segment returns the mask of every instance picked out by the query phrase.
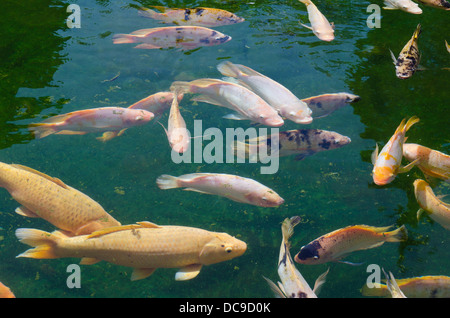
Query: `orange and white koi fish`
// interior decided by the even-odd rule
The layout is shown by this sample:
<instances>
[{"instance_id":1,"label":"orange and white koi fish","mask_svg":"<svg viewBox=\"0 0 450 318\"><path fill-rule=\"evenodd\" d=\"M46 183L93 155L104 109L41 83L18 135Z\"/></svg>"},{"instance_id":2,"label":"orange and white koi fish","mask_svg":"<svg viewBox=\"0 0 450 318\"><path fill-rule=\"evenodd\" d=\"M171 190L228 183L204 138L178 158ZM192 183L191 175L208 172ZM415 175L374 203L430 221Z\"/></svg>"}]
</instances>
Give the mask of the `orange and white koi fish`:
<instances>
[{"instance_id":1,"label":"orange and white koi fish","mask_svg":"<svg viewBox=\"0 0 450 318\"><path fill-rule=\"evenodd\" d=\"M410 143L405 143L403 146L403 155L407 160L411 162L415 161L415 165L425 174L429 176L438 178L450 183L450 156L441 152L429 148L418 144Z\"/></svg>"},{"instance_id":2,"label":"orange and white koi fish","mask_svg":"<svg viewBox=\"0 0 450 318\"><path fill-rule=\"evenodd\" d=\"M403 48L400 53L398 58L395 57L392 51L390 51L393 62L395 66L396 76L401 79L406 79L410 77L419 69L420 69L419 65L421 56L418 49L418 39L421 32L422 32L420 23L418 24L416 29L411 38Z\"/></svg>"},{"instance_id":3,"label":"orange and white koi fish","mask_svg":"<svg viewBox=\"0 0 450 318\"><path fill-rule=\"evenodd\" d=\"M98 231L91 234L72 237L68 237L57 231L50 233L35 229L20 228L16 230L16 235L20 242L35 247L16 256L39 259L50 259L72 257L83 257L81 264L93 264L102 260L114 264L134 268L130 280L138 280L148 277L158 268L181 268L175 275L175 280L188 280L197 276L203 265L208 265L230 260L243 254L247 249L246 243L233 237L226 233L212 232L198 228L179 226L161 226L146 221L133 224L110 228Z\"/></svg>"},{"instance_id":4,"label":"orange and white koi fish","mask_svg":"<svg viewBox=\"0 0 450 318\"><path fill-rule=\"evenodd\" d=\"M308 12L308 17L311 24L311 28L301 23L300 24L305 27L313 31L313 32L320 40L328 42L334 40L334 25L329 23L327 19L319 10L314 4L311 0L298 0L305 4Z\"/></svg>"},{"instance_id":5,"label":"orange and white koi fish","mask_svg":"<svg viewBox=\"0 0 450 318\"><path fill-rule=\"evenodd\" d=\"M408 172L415 165L418 160L413 161L406 166L402 167L401 164L403 153L403 146L405 139L405 135L412 125L420 121L418 117L413 116L406 123L404 118L388 142L382 149L378 155L378 143L371 157L374 167L372 172L375 184L380 185L385 185L394 180L397 174Z\"/></svg>"},{"instance_id":6,"label":"orange and white koi fish","mask_svg":"<svg viewBox=\"0 0 450 318\"><path fill-rule=\"evenodd\" d=\"M152 113L153 113L155 118L160 117L166 110L170 108L174 96L172 92L158 92L138 101L127 108L134 109L143 109ZM110 131L103 133L102 137L97 137L98 140L105 142L110 140L114 138L119 135L119 132L115 131ZM182 98L182 93L177 97L179 102ZM120 135L126 130L127 129L120 130Z\"/></svg>"},{"instance_id":7,"label":"orange and white koi fish","mask_svg":"<svg viewBox=\"0 0 450 318\"><path fill-rule=\"evenodd\" d=\"M320 276L316 281L313 289L311 289L307 282L295 266L289 250L290 246L289 239L293 233L293 228L301 221L300 217L297 216L285 219L282 224L282 240L279 257L278 268L278 273L282 283L278 282L278 286L269 279L264 277L277 297L286 298L316 298L322 285L325 283L326 277L328 270Z\"/></svg>"},{"instance_id":8,"label":"orange and white koi fish","mask_svg":"<svg viewBox=\"0 0 450 318\"><path fill-rule=\"evenodd\" d=\"M33 132L36 138L43 138L52 134L77 135L82 135L93 132L116 131L122 131L127 128L146 124L154 118L154 114L145 110L137 109L131 109L119 107L103 107L76 111L51 117L46 119L42 123L29 124L29 130Z\"/></svg>"},{"instance_id":9,"label":"orange and white koi fish","mask_svg":"<svg viewBox=\"0 0 450 318\"><path fill-rule=\"evenodd\" d=\"M13 292L6 286L2 283L0 281L0 298L16 298Z\"/></svg>"},{"instance_id":10,"label":"orange and white koi fish","mask_svg":"<svg viewBox=\"0 0 450 318\"><path fill-rule=\"evenodd\" d=\"M221 44L230 41L232 37L208 28L197 26L175 26L171 27L163 27L147 29L143 29L135 31L130 34L115 34L113 37L113 44L140 43L134 48L145 49L178 48L182 50L190 50L204 46L212 46Z\"/></svg>"},{"instance_id":11,"label":"orange and white koi fish","mask_svg":"<svg viewBox=\"0 0 450 318\"><path fill-rule=\"evenodd\" d=\"M191 173L193 174L182 175L178 177L167 175L162 175L156 179L157 184L160 189L168 189L184 187L189 191L194 191L207 194L222 196L237 202L250 204L265 207L277 207L285 202L276 192L271 189L252 179L242 177L228 174L206 173Z\"/></svg>"},{"instance_id":12,"label":"orange and white koi fish","mask_svg":"<svg viewBox=\"0 0 450 318\"><path fill-rule=\"evenodd\" d=\"M190 146L190 134L186 127L186 124L181 114L179 109L178 98L173 98L170 110L170 113L168 121L168 127L166 130L163 125L165 131L170 145L173 150L179 153L182 153L188 150ZM173 94L179 96L179 94L175 93Z\"/></svg>"},{"instance_id":13,"label":"orange and white koi fish","mask_svg":"<svg viewBox=\"0 0 450 318\"><path fill-rule=\"evenodd\" d=\"M225 76L236 78L243 86L247 86L253 91L260 96L282 116L298 124L308 124L312 122L311 111L306 103L297 98L292 92L282 85L264 75L259 73L248 67L238 64L234 64L228 61L226 61L219 64L217 67L220 73Z\"/></svg>"},{"instance_id":14,"label":"orange and white koi fish","mask_svg":"<svg viewBox=\"0 0 450 318\"><path fill-rule=\"evenodd\" d=\"M10 194L21 206L16 209L16 213L29 217L39 217L49 222L60 229L69 232L74 235L87 234L105 227L117 226L121 224L110 215L95 201L86 195L75 189L67 185L60 180L49 176L43 173L22 165L0 163L0 187L4 187Z\"/></svg>"},{"instance_id":15,"label":"orange and white koi fish","mask_svg":"<svg viewBox=\"0 0 450 318\"><path fill-rule=\"evenodd\" d=\"M442 201L435 195L432 189L427 182L421 179L416 179L414 182L414 193L417 201L420 207L419 211L417 213L417 218L419 219L421 214L425 211L431 219L432 219L448 230L450 230L450 204Z\"/></svg>"},{"instance_id":16,"label":"orange and white koi fish","mask_svg":"<svg viewBox=\"0 0 450 318\"><path fill-rule=\"evenodd\" d=\"M295 155L295 160L299 161L318 152L340 148L350 143L352 139L336 132L318 129L299 129L279 132L277 135L262 136L248 140L248 143L237 141L231 146L233 153L240 158L249 158L253 160L258 154L260 161L267 154L272 156L276 155L280 157ZM275 137L278 137L278 142L274 141ZM266 153L261 149L267 148Z\"/></svg>"},{"instance_id":17,"label":"orange and white koi fish","mask_svg":"<svg viewBox=\"0 0 450 318\"><path fill-rule=\"evenodd\" d=\"M450 277L446 276L420 276L422 277L417 277L402 279L396 279L398 285L406 297L411 298L450 298ZM376 287L370 288L366 284L361 288L362 295L367 296L389 297L391 295L386 285L382 284L376 284Z\"/></svg>"},{"instance_id":18,"label":"orange and white koi fish","mask_svg":"<svg viewBox=\"0 0 450 318\"><path fill-rule=\"evenodd\" d=\"M356 251L374 248L380 246L386 242L398 242L407 240L407 231L404 225L392 231L388 231L391 226L385 227L376 227L364 225L354 225L333 231L318 238L306 245L302 247L294 259L297 263L310 265L326 263L326 262L339 261L353 252Z\"/></svg>"},{"instance_id":19,"label":"orange and white koi fish","mask_svg":"<svg viewBox=\"0 0 450 318\"><path fill-rule=\"evenodd\" d=\"M192 100L211 104L228 108L236 112L236 113L225 116L225 118L239 120L248 120L269 126L278 127L283 125L284 121L272 107L258 95L252 91L240 85L216 79L204 78L188 82L175 81L170 88L171 91L178 91L181 93L186 93L201 94L192 99Z\"/></svg>"},{"instance_id":20,"label":"orange and white koi fish","mask_svg":"<svg viewBox=\"0 0 450 318\"><path fill-rule=\"evenodd\" d=\"M360 96L348 93L343 92L340 93L325 94L302 99L302 101L306 103L311 110L313 119L325 117L337 110L343 107L349 103L353 103L360 100Z\"/></svg>"},{"instance_id":21,"label":"orange and white koi fish","mask_svg":"<svg viewBox=\"0 0 450 318\"><path fill-rule=\"evenodd\" d=\"M245 19L225 10L212 8L206 8L200 7L191 9L187 8L185 9L169 8L158 6L151 6L162 12L160 13L150 9L141 7L138 13L139 15L148 18L161 21L165 23L172 23L178 25L190 25L208 27L214 27L239 23L244 22Z\"/></svg>"}]
</instances>

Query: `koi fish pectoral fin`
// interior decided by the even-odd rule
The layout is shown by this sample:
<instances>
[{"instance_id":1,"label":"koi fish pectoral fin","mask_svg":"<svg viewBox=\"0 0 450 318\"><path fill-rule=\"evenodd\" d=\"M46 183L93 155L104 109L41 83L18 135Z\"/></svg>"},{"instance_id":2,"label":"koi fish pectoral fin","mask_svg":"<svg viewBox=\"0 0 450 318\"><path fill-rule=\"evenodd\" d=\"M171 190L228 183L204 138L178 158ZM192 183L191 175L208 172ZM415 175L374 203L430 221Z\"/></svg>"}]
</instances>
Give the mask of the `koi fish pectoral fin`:
<instances>
[{"instance_id":1,"label":"koi fish pectoral fin","mask_svg":"<svg viewBox=\"0 0 450 318\"><path fill-rule=\"evenodd\" d=\"M337 262L353 266L360 266L366 262L364 262L357 263L346 261L337 261Z\"/></svg>"},{"instance_id":2,"label":"koi fish pectoral fin","mask_svg":"<svg viewBox=\"0 0 450 318\"><path fill-rule=\"evenodd\" d=\"M393 59L393 64L396 65L397 63L397 59L392 51L392 50L389 49L391 55L392 61Z\"/></svg>"},{"instance_id":3,"label":"koi fish pectoral fin","mask_svg":"<svg viewBox=\"0 0 450 318\"><path fill-rule=\"evenodd\" d=\"M276 297L281 298L287 298L283 290L278 286L272 281L264 276L263 277L269 285L269 286L275 295Z\"/></svg>"},{"instance_id":4,"label":"koi fish pectoral fin","mask_svg":"<svg viewBox=\"0 0 450 318\"><path fill-rule=\"evenodd\" d=\"M371 161L374 166L375 164L376 160L377 162L379 150L378 149L378 145L376 142L376 146L374 151L372 152L371 157Z\"/></svg>"},{"instance_id":5,"label":"koi fish pectoral fin","mask_svg":"<svg viewBox=\"0 0 450 318\"><path fill-rule=\"evenodd\" d=\"M131 278L132 281L138 280L146 278L151 275L152 275L156 268L135 268L132 273Z\"/></svg>"},{"instance_id":6,"label":"koi fish pectoral fin","mask_svg":"<svg viewBox=\"0 0 450 318\"><path fill-rule=\"evenodd\" d=\"M18 214L23 216L30 217L39 218L40 216L35 213L24 206L21 206L17 208L16 207L15 212Z\"/></svg>"},{"instance_id":7,"label":"koi fish pectoral fin","mask_svg":"<svg viewBox=\"0 0 450 318\"><path fill-rule=\"evenodd\" d=\"M314 286L313 291L317 296L320 292L321 288L326 281L326 277L329 272L330 268L328 268L326 272L322 273L316 280Z\"/></svg>"},{"instance_id":8,"label":"koi fish pectoral fin","mask_svg":"<svg viewBox=\"0 0 450 318\"><path fill-rule=\"evenodd\" d=\"M418 158L407 165L405 166L401 166L397 169L397 173L405 173L410 171L420 159L421 158Z\"/></svg>"},{"instance_id":9,"label":"koi fish pectoral fin","mask_svg":"<svg viewBox=\"0 0 450 318\"><path fill-rule=\"evenodd\" d=\"M195 278L199 273L203 265L199 264L193 264L182 268L175 274L175 280L180 281L189 280Z\"/></svg>"},{"instance_id":10,"label":"koi fish pectoral fin","mask_svg":"<svg viewBox=\"0 0 450 318\"><path fill-rule=\"evenodd\" d=\"M314 29L311 27L306 25L301 22L299 22L300 25L312 31Z\"/></svg>"}]
</instances>

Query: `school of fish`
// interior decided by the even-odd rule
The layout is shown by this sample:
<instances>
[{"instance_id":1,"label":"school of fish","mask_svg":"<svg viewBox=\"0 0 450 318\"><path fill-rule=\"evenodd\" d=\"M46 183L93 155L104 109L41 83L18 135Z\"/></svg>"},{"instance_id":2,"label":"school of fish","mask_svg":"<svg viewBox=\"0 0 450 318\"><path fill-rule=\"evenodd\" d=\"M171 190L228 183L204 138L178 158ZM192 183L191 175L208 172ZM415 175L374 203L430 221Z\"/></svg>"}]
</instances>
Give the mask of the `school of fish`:
<instances>
[{"instance_id":1,"label":"school of fish","mask_svg":"<svg viewBox=\"0 0 450 318\"><path fill-rule=\"evenodd\" d=\"M44 219L56 228L52 233L32 228L18 228L15 232L18 241L31 247L16 257L40 259L81 258L81 264L88 265L103 261L133 269L131 280L140 280L152 275L157 268L178 268L174 278L179 281L194 279L199 273L203 266L231 260L244 254L247 249L247 243L227 233L215 232L199 228L174 225L159 225L146 221L123 225L106 211L101 205L87 195L67 185L59 179L20 164L0 163L0 184L20 206L14 211L21 216ZM83 135L89 133L103 133L97 140L105 142L122 135L129 128L158 121L164 129L170 149L181 154L188 150L191 138L179 105L187 95L195 95L189 100L224 107L233 112L222 117L272 127L281 127L289 120L302 126L329 115L348 104L360 101L360 96L345 92L333 93L301 98L281 83L247 66L226 61L218 64L216 68L225 78L201 78L190 81L173 81L168 91L158 92L138 101L126 108L116 106L78 110L50 117L28 126L30 131L37 140L51 135ZM351 225L328 232L297 248L293 259L290 253L293 228L302 222L299 216L284 219L281 228L281 242L277 270L280 282L276 283L262 275L277 298L316 298L325 281L329 270L319 276L312 289L296 267L334 262L358 265L344 259L356 252L381 247L385 242L398 243L408 240L408 232L404 224L391 231L392 226ZM450 155L413 143L405 143L408 130L420 120L413 116L402 121L379 153L377 143L372 154L372 177L375 185L381 187L393 182L398 174L408 172L417 166L427 180L415 179L413 186L419 210L417 214L418 220L423 214L450 231L450 205L434 193L428 178L436 178L444 182L450 182ZM243 23L245 19L225 10L210 8L170 8L153 5L152 9L141 7L138 11L139 16L175 26L144 29L112 36L113 44L138 43L134 48L192 50L197 48L224 44L233 38L210 28ZM162 190L178 188L225 198L235 202L263 207L277 207L285 203L284 199L269 187L251 178L231 174L196 172L179 176L163 175L156 178L156 184ZM302 160L319 152L340 148L350 143L352 139L333 131L304 128L282 131L278 134L235 142L233 146L235 156L252 159L262 147L267 148L269 154L281 157L295 155L295 160ZM426 276L396 280L393 274L384 272L387 285L378 284L376 288L362 287L362 294L368 296L390 296L394 298L419 297L450 297L450 276ZM397 57L391 52L398 79L410 78L419 68L420 56L417 42L422 29L419 23L411 38ZM305 5L311 26L300 23L322 41L329 42L335 39L335 28L311 0L298 0ZM414 14L422 14L422 9L416 3L409 0L385 0L385 9L397 9ZM444 0L419 0L422 4L450 11L450 4ZM0 298L14 298L15 294L0 281ZM167 128L158 120L169 111ZM405 166L401 165L403 157L410 162Z\"/></svg>"}]
</instances>

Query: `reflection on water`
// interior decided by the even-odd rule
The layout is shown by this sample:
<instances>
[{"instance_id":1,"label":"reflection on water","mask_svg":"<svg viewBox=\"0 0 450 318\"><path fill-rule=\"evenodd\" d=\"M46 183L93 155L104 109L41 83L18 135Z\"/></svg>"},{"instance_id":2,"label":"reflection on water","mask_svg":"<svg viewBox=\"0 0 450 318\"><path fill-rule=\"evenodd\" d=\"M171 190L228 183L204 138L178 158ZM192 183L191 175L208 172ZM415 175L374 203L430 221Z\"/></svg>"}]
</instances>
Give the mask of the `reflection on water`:
<instances>
[{"instance_id":1,"label":"reflection on water","mask_svg":"<svg viewBox=\"0 0 450 318\"><path fill-rule=\"evenodd\" d=\"M351 224L366 224L375 226L406 225L410 236L408 242L355 253L348 261L365 263L361 267L337 263L298 267L310 284L330 266L330 272L320 297L361 297L359 290L367 278L366 265L376 263L393 272L396 278L425 275L447 275L445 260L450 259L445 230L425 217L418 221L415 214L418 208L412 189L412 182L423 174L417 169L399 176L389 185L380 188L372 183L370 156L377 142L380 147L387 142L402 119L416 115L422 120L408 132L409 140L450 154L448 122L448 72L439 68L450 66L442 34L448 34L445 12L428 8L418 17L398 11L382 11L382 29L367 29L365 4L354 1L323 1L320 9L336 26L335 41L327 43L318 40L311 31L299 25L300 20L308 25L305 5L289 1L227 1L219 6L247 19L244 23L220 27L219 31L232 36L232 40L222 45L183 52L175 50L138 50L129 45L112 45L113 34L160 26L159 22L137 17L136 6L162 5L172 7L218 7L216 1L132 1L78 1L82 11L82 27L69 30L65 24L67 3L53 1L30 5L7 2L0 24L7 35L0 45L1 63L0 161L26 165L60 179L98 201L106 211L125 224L146 220L164 225L169 224L192 226L233 234L247 243L248 251L236 260L204 267L198 277L188 282L174 282L175 269L158 269L150 278L130 283L130 269L104 263L82 267L82 288L73 291L65 286L66 267L79 259L44 260L16 259L15 256L27 248L14 237L14 230L20 226L51 230L51 226L42 220L25 218L14 213L17 204L4 189L0 189L0 212L1 242L0 281L11 287L18 297L273 297L262 275L277 281L276 267L281 239L280 223L287 217L299 214L303 219L291 240L293 255L302 246L323 234ZM361 96L361 100L313 122L308 128L332 130L351 138L352 142L344 147L296 161L293 157L280 157L280 169L275 175L260 175L260 164L173 164L164 130L156 122L140 128L127 130L123 135L105 143L97 142L95 133L83 136L50 136L41 140L32 140L25 125L54 115L82 109L107 106L126 107L151 94L167 90L174 80L192 80L203 77L222 78L215 66L224 60L248 66L280 82L301 98L344 91ZM255 179L277 191L287 201L281 207L269 209L235 203L219 197L184 191L161 191L154 182L160 174L182 175L191 172L215 172L236 174ZM420 20L424 30L419 41L423 65L429 69L403 81L397 79L388 49L397 54L409 38ZM192 127L194 120L203 120L203 128L249 127L249 123L230 121L221 117L229 112L213 105L192 102L189 95L179 105L188 127ZM287 121L282 130L299 129L298 125ZM440 183L439 194L448 193L449 187ZM159 120L166 126L168 118L166 114Z\"/></svg>"}]
</instances>

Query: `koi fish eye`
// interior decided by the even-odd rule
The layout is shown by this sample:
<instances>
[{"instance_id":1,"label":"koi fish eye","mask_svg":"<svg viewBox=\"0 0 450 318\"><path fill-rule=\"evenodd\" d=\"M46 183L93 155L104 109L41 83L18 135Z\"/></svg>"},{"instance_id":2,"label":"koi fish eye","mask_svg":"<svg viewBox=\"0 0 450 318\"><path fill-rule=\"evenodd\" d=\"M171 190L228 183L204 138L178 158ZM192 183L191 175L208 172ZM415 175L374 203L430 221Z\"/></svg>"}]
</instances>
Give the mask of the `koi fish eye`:
<instances>
[{"instance_id":1,"label":"koi fish eye","mask_svg":"<svg viewBox=\"0 0 450 318\"><path fill-rule=\"evenodd\" d=\"M265 116L261 114L261 115L258 116L262 119L266 118L265 117Z\"/></svg>"},{"instance_id":2,"label":"koi fish eye","mask_svg":"<svg viewBox=\"0 0 450 318\"><path fill-rule=\"evenodd\" d=\"M225 250L227 253L231 253L232 251L232 247L226 247Z\"/></svg>"},{"instance_id":3,"label":"koi fish eye","mask_svg":"<svg viewBox=\"0 0 450 318\"><path fill-rule=\"evenodd\" d=\"M266 197L262 197L262 200L267 201L268 199Z\"/></svg>"},{"instance_id":4,"label":"koi fish eye","mask_svg":"<svg viewBox=\"0 0 450 318\"><path fill-rule=\"evenodd\" d=\"M137 116L136 116L135 120L138 121L142 120L145 118L141 115Z\"/></svg>"}]
</instances>

